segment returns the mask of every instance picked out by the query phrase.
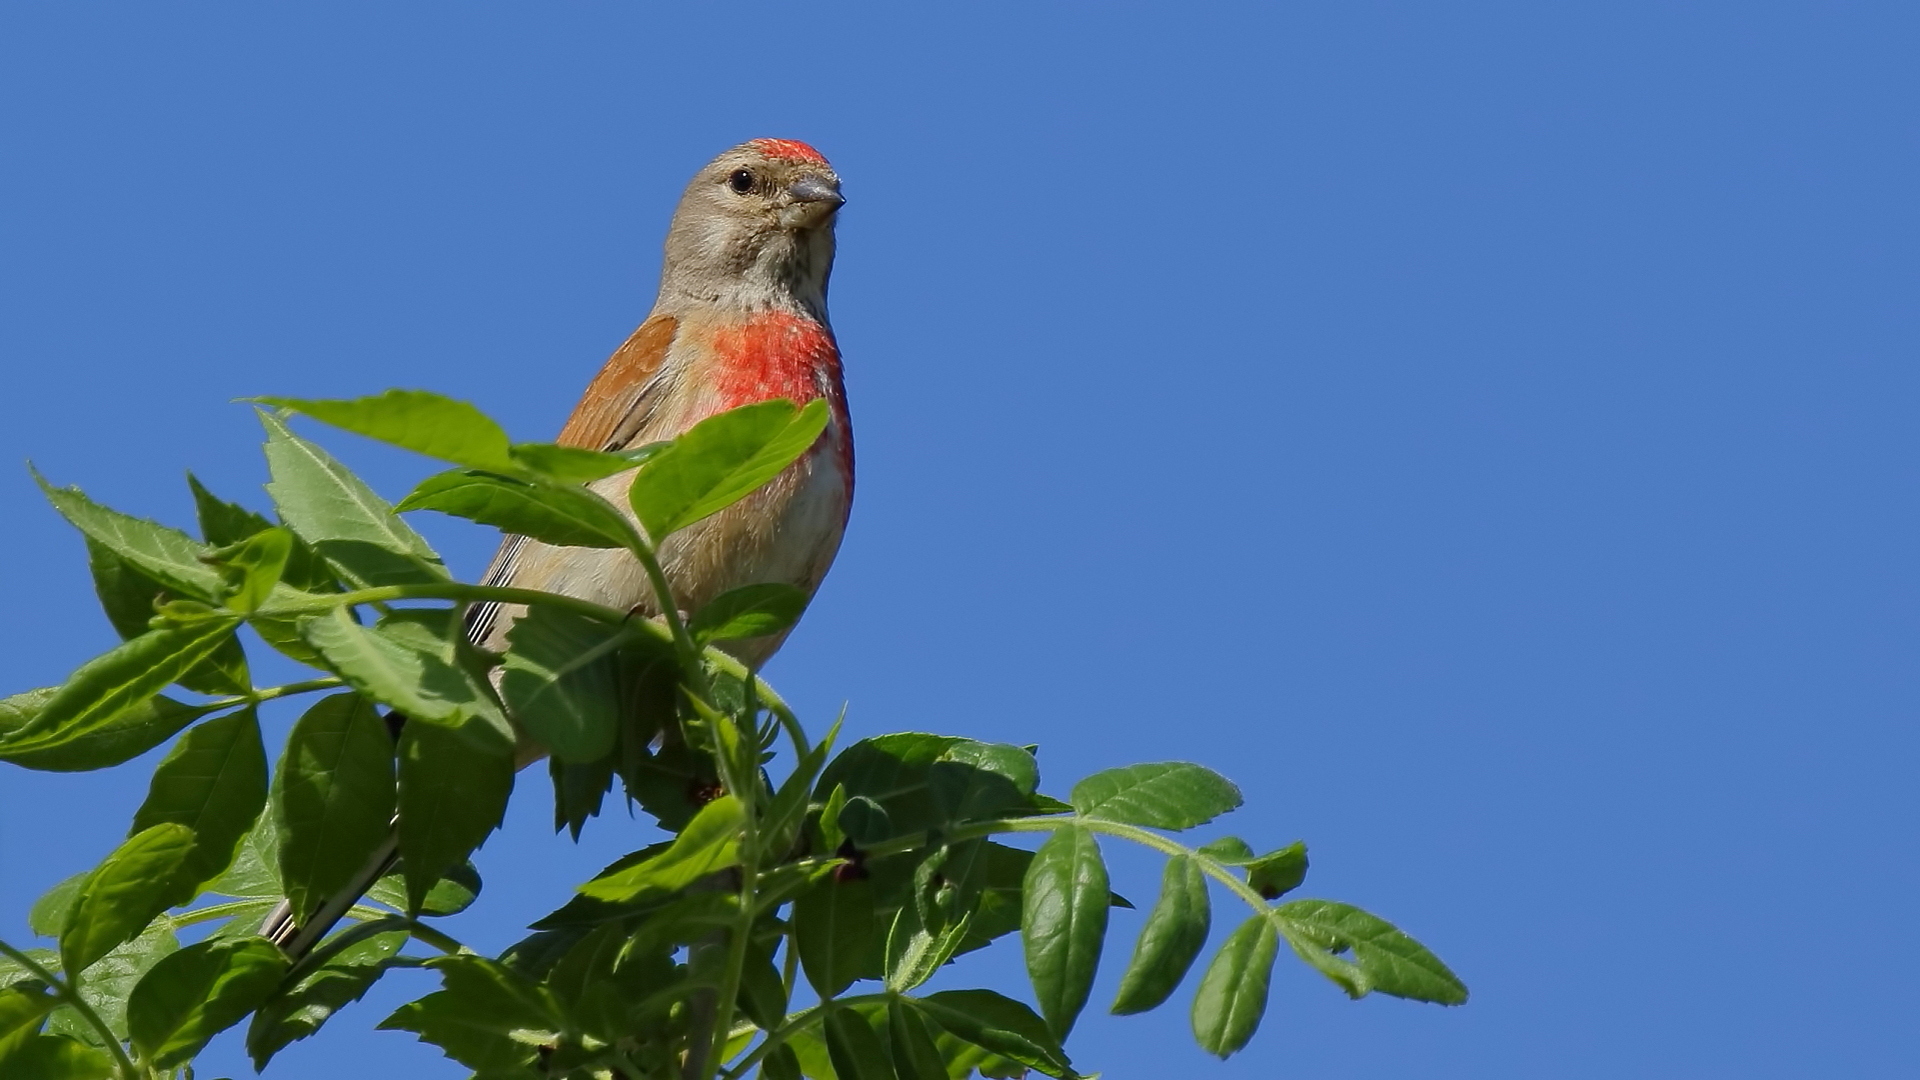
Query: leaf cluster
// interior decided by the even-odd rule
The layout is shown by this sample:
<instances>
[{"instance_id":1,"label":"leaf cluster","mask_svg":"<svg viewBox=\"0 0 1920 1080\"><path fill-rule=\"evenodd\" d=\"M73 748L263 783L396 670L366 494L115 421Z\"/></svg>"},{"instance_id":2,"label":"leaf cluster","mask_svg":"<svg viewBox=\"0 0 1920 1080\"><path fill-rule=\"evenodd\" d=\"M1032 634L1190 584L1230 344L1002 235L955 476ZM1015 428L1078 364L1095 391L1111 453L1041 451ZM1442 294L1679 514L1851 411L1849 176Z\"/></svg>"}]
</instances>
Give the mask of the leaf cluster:
<instances>
[{"instance_id":1,"label":"leaf cluster","mask_svg":"<svg viewBox=\"0 0 1920 1080\"><path fill-rule=\"evenodd\" d=\"M1378 917L1332 900L1285 900L1308 872L1301 843L1262 854L1230 836L1194 848L1173 838L1240 805L1234 784L1196 763L1162 762L1109 770L1079 781L1065 801L1042 794L1034 749L908 731L837 746L838 721L816 742L773 690L726 651L732 643L786 632L808 599L786 584L751 584L686 612L656 556L664 538L734 504L817 448L829 417L822 403L765 402L715 416L675 440L619 454L517 442L473 406L419 390L346 401L262 398L273 517L222 500L189 476L198 535L120 513L42 479L49 500L82 534L100 603L122 641L60 684L0 700L0 762L57 772L115 767L170 741L122 845L36 903L29 922L55 949L0 948L0 1075L142 1079L183 1073L212 1036L242 1022L256 1067L315 1032L394 967L427 967L441 987L379 1023L414 1034L486 1078L923 1078L1078 1074L1063 1045L1089 999L1115 906L1101 845L1126 840L1166 854L1164 882L1134 945L1111 1010L1133 1014L1165 1004L1206 952L1216 891L1244 901L1248 911L1202 967L1190 1008L1196 1041L1222 1058L1243 1048L1260 1022L1280 942L1347 992L1458 1004L1466 988L1426 949ZM476 902L483 885L470 859L500 822L523 762L547 757L556 829L579 833L613 794L649 814L664 837L605 868L500 957L479 956L430 923ZM457 581L402 513L436 510L503 530L510 542L623 549L646 571L660 615L648 619L555 593ZM391 505L287 421L295 412L450 464ZM1018 931L1035 1004L987 989L922 992L941 969ZM258 718L265 702L313 694L271 761ZM255 686L247 641L315 669L299 682ZM510 617L503 653L479 648L473 628Z\"/></svg>"}]
</instances>

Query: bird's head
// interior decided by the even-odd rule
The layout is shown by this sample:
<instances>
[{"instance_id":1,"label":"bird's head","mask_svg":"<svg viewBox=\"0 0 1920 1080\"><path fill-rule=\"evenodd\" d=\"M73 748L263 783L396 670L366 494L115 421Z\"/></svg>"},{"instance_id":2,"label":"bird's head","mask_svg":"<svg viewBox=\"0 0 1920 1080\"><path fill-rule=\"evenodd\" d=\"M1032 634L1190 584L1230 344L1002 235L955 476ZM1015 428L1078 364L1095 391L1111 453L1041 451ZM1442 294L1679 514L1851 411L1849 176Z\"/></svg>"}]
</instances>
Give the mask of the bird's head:
<instances>
[{"instance_id":1,"label":"bird's head","mask_svg":"<svg viewBox=\"0 0 1920 1080\"><path fill-rule=\"evenodd\" d=\"M667 236L662 286L662 300L681 298L751 309L796 305L824 322L827 281L833 259L835 214L844 202L839 179L824 157L805 142L758 138L722 153L693 177L677 209Z\"/></svg>"}]
</instances>

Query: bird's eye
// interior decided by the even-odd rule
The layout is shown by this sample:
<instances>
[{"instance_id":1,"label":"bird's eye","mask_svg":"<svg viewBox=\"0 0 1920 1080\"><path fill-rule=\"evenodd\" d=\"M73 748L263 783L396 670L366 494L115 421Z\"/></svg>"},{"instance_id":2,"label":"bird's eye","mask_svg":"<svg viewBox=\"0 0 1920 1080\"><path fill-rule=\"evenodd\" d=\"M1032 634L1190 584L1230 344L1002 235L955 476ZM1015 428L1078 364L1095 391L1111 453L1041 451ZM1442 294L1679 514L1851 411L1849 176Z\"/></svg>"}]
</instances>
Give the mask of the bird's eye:
<instances>
[{"instance_id":1,"label":"bird's eye","mask_svg":"<svg viewBox=\"0 0 1920 1080\"><path fill-rule=\"evenodd\" d=\"M755 178L751 170L741 169L732 173L728 179L728 185L735 193L746 194L754 188Z\"/></svg>"}]
</instances>

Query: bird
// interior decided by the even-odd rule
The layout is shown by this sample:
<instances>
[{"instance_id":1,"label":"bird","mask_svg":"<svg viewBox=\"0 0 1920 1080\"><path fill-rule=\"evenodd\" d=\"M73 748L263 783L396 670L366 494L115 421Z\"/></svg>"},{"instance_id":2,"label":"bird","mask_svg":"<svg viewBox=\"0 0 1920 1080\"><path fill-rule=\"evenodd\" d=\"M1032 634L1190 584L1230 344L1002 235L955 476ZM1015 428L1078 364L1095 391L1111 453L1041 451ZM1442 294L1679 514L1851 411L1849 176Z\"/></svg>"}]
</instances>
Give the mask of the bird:
<instances>
[{"instance_id":1,"label":"bird","mask_svg":"<svg viewBox=\"0 0 1920 1080\"><path fill-rule=\"evenodd\" d=\"M612 452L672 439L713 414L781 397L800 405L824 398L830 419L816 443L784 471L743 500L660 541L657 554L678 611L692 611L737 586L770 582L791 585L812 596L835 558L848 522L854 489L853 440L838 346L828 318L826 295L835 252L835 223L844 200L839 176L819 150L795 139L756 138L727 150L696 172L677 205L665 238L659 289L651 311L590 382L556 439L560 445ZM484 584L550 591L652 618L663 612L641 564L625 549L562 547L508 535L483 578ZM284 902L266 919L262 932L295 958L305 954L392 864L398 846L391 838L353 885L325 901L300 925ZM468 640L486 651L505 652L508 632L525 607L487 603L469 610ZM756 669L780 647L786 633L723 643L737 659ZM631 470L588 485L627 513ZM522 768L546 755L524 738L515 764Z\"/></svg>"}]
</instances>

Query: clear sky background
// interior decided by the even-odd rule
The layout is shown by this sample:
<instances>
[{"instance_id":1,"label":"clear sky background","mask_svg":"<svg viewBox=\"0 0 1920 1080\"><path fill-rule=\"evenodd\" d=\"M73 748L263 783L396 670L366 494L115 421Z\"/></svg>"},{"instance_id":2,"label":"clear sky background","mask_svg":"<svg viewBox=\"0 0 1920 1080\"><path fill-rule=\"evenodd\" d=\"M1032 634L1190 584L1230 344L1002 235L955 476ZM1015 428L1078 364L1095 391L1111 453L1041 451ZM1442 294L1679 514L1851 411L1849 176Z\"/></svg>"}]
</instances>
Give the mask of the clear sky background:
<instances>
[{"instance_id":1,"label":"clear sky background","mask_svg":"<svg viewBox=\"0 0 1920 1080\"><path fill-rule=\"evenodd\" d=\"M1920 18L1909 3L1530 3L778 5L773 4L13 4L0 9L0 545L0 682L6 692L52 683L114 640L93 606L80 542L35 493L21 460L128 511L188 523L184 469L262 508L260 434L239 395L345 396L418 385L476 401L523 439L550 438L589 376L650 306L666 218L691 172L722 148L757 135L806 139L833 159L849 193L831 298L859 439L859 494L840 562L770 676L820 726L846 701L853 734L915 729L1039 744L1046 787L1135 760L1198 759L1241 781L1248 804L1221 825L1266 847L1306 838L1315 864L1304 892L1375 909L1437 950L1474 990L1460 1010L1342 994L1285 956L1257 1039L1225 1065L1205 1059L1186 1034L1189 991L1145 1018L1103 1015L1139 917L1121 912L1095 1001L1069 1048L1108 1077L1897 1077L1916 1073L1916 982L1916 447ZM30 899L112 849L143 793L151 758L105 773L57 777L0 767L0 934L20 942ZM656 836L615 812L578 844L550 836L545 782L533 777L479 861L489 890L450 930L493 951L609 858ZM376 1021L432 980L405 972L274 1063L270 1077L458 1077L461 1069ZM395 498L432 466L334 433L320 436ZM458 570L478 574L495 539L447 519L421 522ZM957 973L1026 995L1015 942ZM1119 891L1150 900L1158 867L1109 848ZM200 1075L249 1070L228 1035Z\"/></svg>"}]
</instances>

